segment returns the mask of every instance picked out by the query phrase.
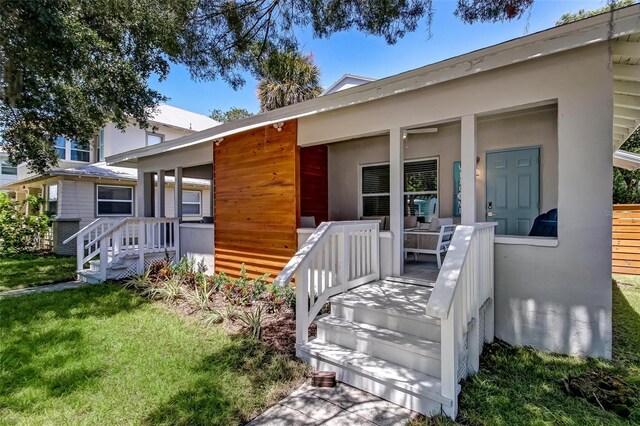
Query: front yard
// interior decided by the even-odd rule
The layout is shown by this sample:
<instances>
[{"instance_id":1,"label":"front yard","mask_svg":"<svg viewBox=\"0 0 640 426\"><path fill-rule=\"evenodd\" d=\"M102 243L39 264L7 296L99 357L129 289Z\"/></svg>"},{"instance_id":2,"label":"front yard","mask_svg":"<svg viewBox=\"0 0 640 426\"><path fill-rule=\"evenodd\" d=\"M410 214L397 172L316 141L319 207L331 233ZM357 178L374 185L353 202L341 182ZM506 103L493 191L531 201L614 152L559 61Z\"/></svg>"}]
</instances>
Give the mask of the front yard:
<instances>
[{"instance_id":1,"label":"front yard","mask_svg":"<svg viewBox=\"0 0 640 426\"><path fill-rule=\"evenodd\" d=\"M73 280L76 278L76 261L74 257L66 257L51 255L16 254L9 256L0 256L0 292L10 290Z\"/></svg>"},{"instance_id":2,"label":"front yard","mask_svg":"<svg viewBox=\"0 0 640 426\"><path fill-rule=\"evenodd\" d=\"M132 291L111 285L89 287L75 290L0 300L0 424L204 424L231 425L245 422L276 401L301 380L306 368L287 355L279 354L250 338L226 333L220 326L206 327L194 318L187 318L164 304L145 300Z\"/></svg>"}]
</instances>

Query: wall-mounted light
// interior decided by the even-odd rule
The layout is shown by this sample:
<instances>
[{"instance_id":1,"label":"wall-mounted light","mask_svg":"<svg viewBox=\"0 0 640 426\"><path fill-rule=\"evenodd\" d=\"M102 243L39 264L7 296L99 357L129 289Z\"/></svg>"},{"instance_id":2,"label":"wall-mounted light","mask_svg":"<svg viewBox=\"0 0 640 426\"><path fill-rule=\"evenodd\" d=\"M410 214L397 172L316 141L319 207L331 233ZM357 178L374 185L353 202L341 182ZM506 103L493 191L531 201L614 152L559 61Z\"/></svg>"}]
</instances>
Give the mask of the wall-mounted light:
<instances>
[{"instance_id":1,"label":"wall-mounted light","mask_svg":"<svg viewBox=\"0 0 640 426\"><path fill-rule=\"evenodd\" d=\"M284 126L284 122L277 122L279 123L274 123L273 126L278 132L282 131L282 127Z\"/></svg>"},{"instance_id":2,"label":"wall-mounted light","mask_svg":"<svg viewBox=\"0 0 640 426\"><path fill-rule=\"evenodd\" d=\"M219 145L223 140L224 142L224 138L216 138L218 139L214 139L214 142L216 146L220 146Z\"/></svg>"}]
</instances>

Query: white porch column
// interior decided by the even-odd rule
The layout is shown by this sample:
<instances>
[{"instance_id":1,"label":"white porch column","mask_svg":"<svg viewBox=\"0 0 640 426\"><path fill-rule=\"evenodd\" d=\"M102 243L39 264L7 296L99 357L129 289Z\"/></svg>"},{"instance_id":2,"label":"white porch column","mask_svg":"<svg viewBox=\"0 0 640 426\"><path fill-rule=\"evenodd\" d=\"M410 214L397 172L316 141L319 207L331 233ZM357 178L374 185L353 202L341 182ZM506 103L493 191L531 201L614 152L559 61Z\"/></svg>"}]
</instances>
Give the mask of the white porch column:
<instances>
[{"instance_id":1,"label":"white porch column","mask_svg":"<svg viewBox=\"0 0 640 426\"><path fill-rule=\"evenodd\" d=\"M461 122L461 223L464 225L470 225L476 223L476 160L477 156L476 145L476 115L468 115L462 117Z\"/></svg>"},{"instance_id":2,"label":"white porch column","mask_svg":"<svg viewBox=\"0 0 640 426\"><path fill-rule=\"evenodd\" d=\"M175 184L174 193L174 205L175 217L182 221L182 185L183 167L176 167L174 171Z\"/></svg>"},{"instance_id":3,"label":"white porch column","mask_svg":"<svg viewBox=\"0 0 640 426\"><path fill-rule=\"evenodd\" d=\"M404 139L403 141L404 131L400 128L392 128L389 135L390 153L390 230L393 236L392 245L392 271L393 275L400 276L403 272L403 264L404 256L403 252L404 208L403 183Z\"/></svg>"},{"instance_id":4,"label":"white porch column","mask_svg":"<svg viewBox=\"0 0 640 426\"><path fill-rule=\"evenodd\" d=\"M157 190L156 205L155 216L160 218L165 217L165 171L160 169L157 173Z\"/></svg>"},{"instance_id":5,"label":"white porch column","mask_svg":"<svg viewBox=\"0 0 640 426\"><path fill-rule=\"evenodd\" d=\"M209 212L209 216L212 217L214 216L214 179L212 178L210 182L210 189L209 193L210 201Z\"/></svg>"}]
</instances>

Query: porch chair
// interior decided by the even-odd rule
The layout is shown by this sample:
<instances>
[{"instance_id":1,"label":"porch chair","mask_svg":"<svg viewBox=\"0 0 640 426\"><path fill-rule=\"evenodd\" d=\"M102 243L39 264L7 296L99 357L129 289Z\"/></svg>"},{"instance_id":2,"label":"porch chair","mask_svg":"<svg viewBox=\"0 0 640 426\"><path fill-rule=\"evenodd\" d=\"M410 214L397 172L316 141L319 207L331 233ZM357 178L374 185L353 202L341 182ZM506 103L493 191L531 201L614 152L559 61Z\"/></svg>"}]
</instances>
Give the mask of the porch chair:
<instances>
[{"instance_id":1,"label":"porch chair","mask_svg":"<svg viewBox=\"0 0 640 426\"><path fill-rule=\"evenodd\" d=\"M414 253L414 259L417 259L417 254L434 254L436 257L438 269L440 269L442 264L442 255L446 253L450 244L452 236L455 230L455 226L452 218L441 218L433 217L427 229L413 228L406 228L404 234L404 249L405 257L410 253Z\"/></svg>"}]
</instances>

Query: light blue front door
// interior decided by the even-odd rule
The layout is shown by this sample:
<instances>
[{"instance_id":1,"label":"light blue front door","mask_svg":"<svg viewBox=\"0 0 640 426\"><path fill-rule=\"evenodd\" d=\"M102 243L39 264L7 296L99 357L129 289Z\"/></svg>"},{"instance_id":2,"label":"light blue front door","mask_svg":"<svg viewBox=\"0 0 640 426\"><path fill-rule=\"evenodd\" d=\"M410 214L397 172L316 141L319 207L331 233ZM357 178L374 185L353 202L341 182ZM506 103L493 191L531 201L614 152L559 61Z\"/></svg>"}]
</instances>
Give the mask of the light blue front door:
<instances>
[{"instance_id":1,"label":"light blue front door","mask_svg":"<svg viewBox=\"0 0 640 426\"><path fill-rule=\"evenodd\" d=\"M486 220L492 222L497 222L496 234L505 235L528 235L535 218L539 213L540 178L539 173L540 148L528 148L488 153L486 157Z\"/></svg>"}]
</instances>

